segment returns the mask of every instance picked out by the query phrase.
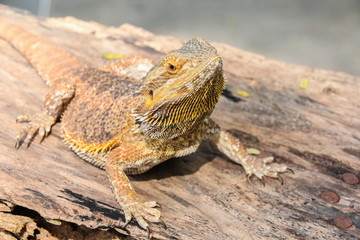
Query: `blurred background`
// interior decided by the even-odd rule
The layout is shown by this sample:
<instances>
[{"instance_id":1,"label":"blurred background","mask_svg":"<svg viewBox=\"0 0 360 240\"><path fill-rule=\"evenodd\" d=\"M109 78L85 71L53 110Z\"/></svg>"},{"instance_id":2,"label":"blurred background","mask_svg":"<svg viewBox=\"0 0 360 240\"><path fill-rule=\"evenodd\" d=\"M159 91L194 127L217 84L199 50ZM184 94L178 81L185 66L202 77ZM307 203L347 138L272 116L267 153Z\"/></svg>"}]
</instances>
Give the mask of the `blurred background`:
<instances>
[{"instance_id":1,"label":"blurred background","mask_svg":"<svg viewBox=\"0 0 360 240\"><path fill-rule=\"evenodd\" d=\"M88 21L95 21L107 25L119 26L123 23L130 23L144 28L157 34L175 36L185 40L199 36L204 37L211 41L222 42L275 59L297 64L343 72L360 76L360 0L299 0L295 1L283 0L145 0L6 0L0 0L0 3L28 10L38 16L55 17L73 16Z\"/></svg>"}]
</instances>

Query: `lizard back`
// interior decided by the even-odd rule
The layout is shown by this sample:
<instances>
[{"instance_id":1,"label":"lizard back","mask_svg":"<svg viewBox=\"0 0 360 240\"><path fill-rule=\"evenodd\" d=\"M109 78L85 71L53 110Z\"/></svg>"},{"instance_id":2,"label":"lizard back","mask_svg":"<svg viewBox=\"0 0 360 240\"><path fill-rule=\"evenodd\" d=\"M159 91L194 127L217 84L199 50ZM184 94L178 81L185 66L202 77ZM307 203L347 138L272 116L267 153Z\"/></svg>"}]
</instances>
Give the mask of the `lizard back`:
<instances>
[{"instance_id":1,"label":"lizard back","mask_svg":"<svg viewBox=\"0 0 360 240\"><path fill-rule=\"evenodd\" d=\"M131 135L130 131L134 121L130 116L132 107L133 109L138 102L140 97L137 91L140 87L140 83L128 80L116 75L98 69L90 68L84 68L79 75L77 90L76 95L68 106L63 115L61 120L62 124L63 136L65 140L75 152L90 156L99 153L106 153L107 151L120 144L120 141L126 141L121 137Z\"/></svg>"}]
</instances>

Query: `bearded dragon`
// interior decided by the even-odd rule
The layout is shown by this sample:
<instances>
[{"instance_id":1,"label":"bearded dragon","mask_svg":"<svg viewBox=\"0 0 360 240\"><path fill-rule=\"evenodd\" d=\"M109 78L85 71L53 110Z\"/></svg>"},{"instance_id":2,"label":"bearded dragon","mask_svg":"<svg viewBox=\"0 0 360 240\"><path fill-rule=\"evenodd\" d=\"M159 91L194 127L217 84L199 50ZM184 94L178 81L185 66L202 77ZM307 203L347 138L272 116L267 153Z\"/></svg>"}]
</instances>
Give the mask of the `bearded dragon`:
<instances>
[{"instance_id":1,"label":"bearded dragon","mask_svg":"<svg viewBox=\"0 0 360 240\"><path fill-rule=\"evenodd\" d=\"M214 47L205 39L195 38L185 43L180 49L169 52L161 61L153 65L149 59L142 57L132 57L115 62L100 69L93 68L82 63L65 51L19 27L5 22L0 22L0 36L24 55L51 89L45 99L43 111L31 116L18 116L17 122L26 122L18 133L15 146L19 148L21 144L29 145L36 134L42 139L49 135L52 126L61 118L62 135L66 144L80 157L90 163L106 171L116 199L124 212L126 225L134 218L141 228L149 230L149 224L160 222L161 214L155 201L143 202L136 193L127 175L141 174L158 164L172 158L188 155L196 151L202 141L210 141L223 153L233 161L242 165L249 178L253 175L263 180L264 176L281 179L279 173L293 171L284 165L268 165L273 161L273 157L259 158L248 154L243 144L227 131L223 130L209 117L213 110L225 86L225 80L221 58Z\"/></svg>"}]
</instances>

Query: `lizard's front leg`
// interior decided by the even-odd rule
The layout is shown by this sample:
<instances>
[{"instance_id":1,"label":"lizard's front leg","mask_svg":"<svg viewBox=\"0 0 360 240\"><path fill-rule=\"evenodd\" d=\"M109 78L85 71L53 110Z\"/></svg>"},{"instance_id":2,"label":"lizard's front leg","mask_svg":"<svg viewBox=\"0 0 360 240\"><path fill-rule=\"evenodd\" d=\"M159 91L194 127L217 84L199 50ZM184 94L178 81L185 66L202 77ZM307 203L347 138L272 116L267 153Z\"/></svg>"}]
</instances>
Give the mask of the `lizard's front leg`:
<instances>
[{"instance_id":1,"label":"lizard's front leg","mask_svg":"<svg viewBox=\"0 0 360 240\"><path fill-rule=\"evenodd\" d=\"M60 82L52 88L50 92L47 95L44 104L44 110L37 114L29 116L27 115L23 115L19 116L16 120L18 122L28 122L18 133L16 142L15 146L16 148L20 147L20 142L23 137L26 136L24 142L28 147L31 141L31 140L38 131L41 140L46 137L49 133L51 129L52 125L54 125L57 119L60 115L66 106L70 101L73 97L75 93L75 86L72 84L64 82Z\"/></svg>"},{"instance_id":2,"label":"lizard's front leg","mask_svg":"<svg viewBox=\"0 0 360 240\"><path fill-rule=\"evenodd\" d=\"M154 208L159 206L155 201L143 202L138 197L125 172L129 172L131 174L138 174L144 172L153 166L160 162L151 150L141 147L143 145L126 145L126 146L115 148L110 152L105 164L105 168L108 174L109 179L112 185L113 191L117 201L124 212L125 218L125 226L134 218L142 228L149 230L149 226L148 222L161 222L160 218L161 212Z\"/></svg>"},{"instance_id":3,"label":"lizard's front leg","mask_svg":"<svg viewBox=\"0 0 360 240\"><path fill-rule=\"evenodd\" d=\"M253 175L262 180L263 180L265 176L279 179L282 183L282 180L278 173L289 172L293 172L291 169L284 165L278 164L268 164L274 161L274 157L258 158L255 156L248 153L244 145L235 137L225 130L221 130L219 126L213 122L213 126L212 126L214 134L209 139L215 144L218 149L233 161L243 166L245 170L247 177L249 178Z\"/></svg>"}]
</instances>

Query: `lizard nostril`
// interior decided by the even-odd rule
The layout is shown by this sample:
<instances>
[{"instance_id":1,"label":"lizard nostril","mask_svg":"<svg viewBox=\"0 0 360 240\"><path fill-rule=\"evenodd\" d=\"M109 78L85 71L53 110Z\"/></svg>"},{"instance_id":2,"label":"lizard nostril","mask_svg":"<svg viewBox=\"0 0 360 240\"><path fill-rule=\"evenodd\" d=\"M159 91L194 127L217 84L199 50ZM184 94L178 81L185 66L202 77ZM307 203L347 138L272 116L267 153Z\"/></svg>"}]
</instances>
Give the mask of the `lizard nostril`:
<instances>
[{"instance_id":1,"label":"lizard nostril","mask_svg":"<svg viewBox=\"0 0 360 240\"><path fill-rule=\"evenodd\" d=\"M150 90L149 93L150 99L153 100L153 90Z\"/></svg>"}]
</instances>

